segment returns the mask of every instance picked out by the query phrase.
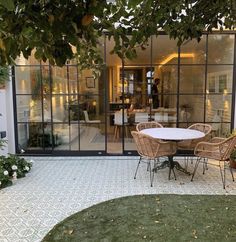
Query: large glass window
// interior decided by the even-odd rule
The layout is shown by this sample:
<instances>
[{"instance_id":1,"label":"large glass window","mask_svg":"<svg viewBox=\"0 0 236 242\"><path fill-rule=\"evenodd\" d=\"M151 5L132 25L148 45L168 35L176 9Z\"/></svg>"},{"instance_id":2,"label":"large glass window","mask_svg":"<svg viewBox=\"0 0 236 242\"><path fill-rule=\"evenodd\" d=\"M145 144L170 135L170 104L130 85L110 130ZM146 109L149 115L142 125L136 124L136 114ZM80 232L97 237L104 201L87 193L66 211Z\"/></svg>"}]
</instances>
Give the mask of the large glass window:
<instances>
[{"instance_id":1,"label":"large glass window","mask_svg":"<svg viewBox=\"0 0 236 242\"><path fill-rule=\"evenodd\" d=\"M89 153L93 151L97 154L110 153L121 154L125 152L133 154L136 149L130 132L136 129L136 123L154 120L159 122L166 127L187 127L194 123L201 122L211 124L213 131L212 135L227 136L230 132L232 116L233 100L233 82L235 65L234 61L235 51L235 34L214 34L203 34L200 42L193 40L188 40L178 47L176 41L163 34L150 38L147 48L137 47L137 58L131 60L125 59L123 63L118 56L110 53L114 46L114 39L101 38L99 48L104 58L105 66L99 72L95 69L80 70L80 66L74 61L63 67L51 66L47 63L39 63L32 58L27 61L19 60L19 65L15 67L16 112L17 118L18 145L28 151L46 153Z\"/></svg>"}]
</instances>

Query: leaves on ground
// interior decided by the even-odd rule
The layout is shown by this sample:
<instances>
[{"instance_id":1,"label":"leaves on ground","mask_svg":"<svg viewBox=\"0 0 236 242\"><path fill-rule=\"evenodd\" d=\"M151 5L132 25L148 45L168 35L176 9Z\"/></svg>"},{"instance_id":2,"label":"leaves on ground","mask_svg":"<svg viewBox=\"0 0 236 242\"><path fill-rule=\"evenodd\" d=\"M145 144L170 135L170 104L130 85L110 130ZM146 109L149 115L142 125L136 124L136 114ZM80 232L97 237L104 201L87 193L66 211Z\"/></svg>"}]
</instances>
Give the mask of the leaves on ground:
<instances>
[{"instance_id":1,"label":"leaves on ground","mask_svg":"<svg viewBox=\"0 0 236 242\"><path fill-rule=\"evenodd\" d=\"M43 242L65 242L68 237L70 242L85 241L99 241L156 241L156 237L160 242L169 241L192 241L196 240L203 241L215 241L215 237L220 241L235 241L236 233L235 216L229 216L229 210L232 215L236 214L236 196L204 195L166 195L147 195L126 197L112 200L93 206L71 216L54 227L43 240Z\"/></svg>"}]
</instances>

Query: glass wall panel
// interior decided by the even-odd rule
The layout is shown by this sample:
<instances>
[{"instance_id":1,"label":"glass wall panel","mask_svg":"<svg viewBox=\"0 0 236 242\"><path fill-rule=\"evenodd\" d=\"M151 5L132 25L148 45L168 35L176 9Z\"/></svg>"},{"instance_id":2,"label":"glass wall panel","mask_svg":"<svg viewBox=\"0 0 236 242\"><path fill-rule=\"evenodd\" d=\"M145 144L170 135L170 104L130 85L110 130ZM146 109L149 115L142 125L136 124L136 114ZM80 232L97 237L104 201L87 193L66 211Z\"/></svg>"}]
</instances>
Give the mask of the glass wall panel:
<instances>
[{"instance_id":1,"label":"glass wall panel","mask_svg":"<svg viewBox=\"0 0 236 242\"><path fill-rule=\"evenodd\" d=\"M42 101L41 96L23 95L17 95L16 98L17 118L18 122L29 122L27 121L41 122L43 121L42 114Z\"/></svg>"},{"instance_id":2,"label":"glass wall panel","mask_svg":"<svg viewBox=\"0 0 236 242\"><path fill-rule=\"evenodd\" d=\"M231 133L231 124L229 123L218 122L216 123L209 123L212 127L212 137L229 137L229 136Z\"/></svg>"},{"instance_id":3,"label":"glass wall panel","mask_svg":"<svg viewBox=\"0 0 236 242\"><path fill-rule=\"evenodd\" d=\"M227 94L217 95L210 94L206 96L206 121L209 122L230 122L231 120L231 110L232 96Z\"/></svg>"},{"instance_id":4,"label":"glass wall panel","mask_svg":"<svg viewBox=\"0 0 236 242\"><path fill-rule=\"evenodd\" d=\"M151 112L151 120L152 120L156 121L160 123L165 127L174 127L176 126L177 118L177 112L176 105L172 105L174 106L167 107L165 108L161 107L157 109L152 109ZM171 95L173 96L166 96L163 98L168 99L172 99L176 101L177 96Z\"/></svg>"},{"instance_id":5,"label":"glass wall panel","mask_svg":"<svg viewBox=\"0 0 236 242\"><path fill-rule=\"evenodd\" d=\"M55 150L71 150L72 143L73 141L73 145L78 147L78 129L77 125L62 124L58 124L54 123L53 126L53 133L55 136L57 140L55 147ZM77 143L76 141L77 139Z\"/></svg>"},{"instance_id":6,"label":"glass wall panel","mask_svg":"<svg viewBox=\"0 0 236 242\"><path fill-rule=\"evenodd\" d=\"M178 62L178 52L177 41L169 38L167 35L160 35L156 37L153 36L152 39L152 61L153 65L160 64L164 65L167 64L177 64Z\"/></svg>"},{"instance_id":7,"label":"glass wall panel","mask_svg":"<svg viewBox=\"0 0 236 242\"><path fill-rule=\"evenodd\" d=\"M69 110L71 111L71 115L72 115L72 110L71 106L69 107L68 103L68 99L69 99L67 95L54 95L56 94L52 95L52 108L53 118L53 122L69 122ZM71 109L69 109L70 107Z\"/></svg>"},{"instance_id":8,"label":"glass wall panel","mask_svg":"<svg viewBox=\"0 0 236 242\"><path fill-rule=\"evenodd\" d=\"M18 145L27 150L36 150L43 153L62 151L92 151L122 154L124 150L132 152L136 149L130 132L136 129L136 123L154 120L159 122L166 127L186 127L197 122L206 122L212 124L213 135L226 137L230 130L234 65L233 61L234 53L234 35L226 34L220 35L216 34L204 36L198 44L195 40L184 42L178 51L177 42L164 35L151 38L146 49L137 48L137 58L132 60L126 59L123 67L121 60L117 55L111 54L114 44L114 40L105 37L100 39L99 50L104 56L106 67L97 73L97 69L89 69L81 71L76 60L70 61L70 65L62 67L51 66L47 64L30 66L31 62L35 64L34 59L24 62L20 57L19 64L15 69L16 103L18 138ZM153 96L153 85L156 78L160 79L157 93ZM158 107L153 104L158 99Z\"/></svg>"},{"instance_id":9,"label":"glass wall panel","mask_svg":"<svg viewBox=\"0 0 236 242\"><path fill-rule=\"evenodd\" d=\"M77 66L68 66L68 72L69 88L69 94L74 94L78 93L78 70Z\"/></svg>"},{"instance_id":10,"label":"glass wall panel","mask_svg":"<svg viewBox=\"0 0 236 242\"><path fill-rule=\"evenodd\" d=\"M153 72L153 78L160 78L160 83L158 89L159 89L159 93L165 93L163 94L172 93L176 93L177 91L178 70L178 66L174 65L159 65L153 67L154 71Z\"/></svg>"},{"instance_id":11,"label":"glass wall panel","mask_svg":"<svg viewBox=\"0 0 236 242\"><path fill-rule=\"evenodd\" d=\"M17 127L18 131L18 146L22 148L23 149L27 149L29 140L29 130L30 132L29 124L27 123L18 123Z\"/></svg>"},{"instance_id":12,"label":"glass wall panel","mask_svg":"<svg viewBox=\"0 0 236 242\"><path fill-rule=\"evenodd\" d=\"M16 94L30 94L39 95L41 92L41 88L40 90L41 85L40 68L41 67L30 66L20 67L16 66L15 69L15 78Z\"/></svg>"},{"instance_id":13,"label":"glass wall panel","mask_svg":"<svg viewBox=\"0 0 236 242\"><path fill-rule=\"evenodd\" d=\"M189 65L187 66L180 66L180 79L179 83L180 87L180 92L183 93L201 93L205 92L205 66L201 66Z\"/></svg>"},{"instance_id":14,"label":"glass wall panel","mask_svg":"<svg viewBox=\"0 0 236 242\"><path fill-rule=\"evenodd\" d=\"M172 108L170 109L176 108L177 102L177 95L175 94L170 95L166 95L162 93L161 93L157 96L159 96L159 101L160 105L158 109L165 109Z\"/></svg>"},{"instance_id":15,"label":"glass wall panel","mask_svg":"<svg viewBox=\"0 0 236 242\"><path fill-rule=\"evenodd\" d=\"M68 66L61 67L53 66L55 67L51 67L52 83L52 93L57 94L64 94L68 93L68 87L69 83L68 78Z\"/></svg>"},{"instance_id":16,"label":"glass wall panel","mask_svg":"<svg viewBox=\"0 0 236 242\"><path fill-rule=\"evenodd\" d=\"M213 35L208 35L208 63L211 64L233 64L234 52L234 35L230 34L211 34Z\"/></svg>"},{"instance_id":17,"label":"glass wall panel","mask_svg":"<svg viewBox=\"0 0 236 242\"><path fill-rule=\"evenodd\" d=\"M181 122L186 123L187 127L189 123L205 122L204 121L204 95L180 95L179 98L179 122Z\"/></svg>"},{"instance_id":18,"label":"glass wall panel","mask_svg":"<svg viewBox=\"0 0 236 242\"><path fill-rule=\"evenodd\" d=\"M18 128L19 132L18 133L19 137L18 138L20 142L19 143L23 148L32 149L36 148L39 149L43 149L44 147L44 143L46 143L48 142L44 140L43 136L43 132L44 126L42 123L32 122L33 123L19 124ZM22 128L22 124L25 128L22 130L19 129Z\"/></svg>"},{"instance_id":19,"label":"glass wall panel","mask_svg":"<svg viewBox=\"0 0 236 242\"><path fill-rule=\"evenodd\" d=\"M117 123L115 117L115 113L123 109L124 106L122 101L122 89L123 91L122 82L122 74L121 70L122 64L121 59L115 54L110 54L114 47L114 40L112 37L109 41L107 37L106 42L106 62L107 72L106 70L108 94L107 92L108 99L107 108L107 118L106 120L107 124L106 128L107 148L107 153L115 153L120 154L123 152L123 148L121 130L123 122L123 118L119 118ZM105 141L105 136L102 140Z\"/></svg>"},{"instance_id":20,"label":"glass wall panel","mask_svg":"<svg viewBox=\"0 0 236 242\"><path fill-rule=\"evenodd\" d=\"M180 52L180 64L205 64L206 60L206 36L202 36L201 41L199 42L196 40L188 40L184 43L181 45Z\"/></svg>"},{"instance_id":21,"label":"glass wall panel","mask_svg":"<svg viewBox=\"0 0 236 242\"><path fill-rule=\"evenodd\" d=\"M228 93L232 93L233 77L233 66L231 65L210 65L208 66L207 81L207 93L222 93L226 94Z\"/></svg>"},{"instance_id":22,"label":"glass wall panel","mask_svg":"<svg viewBox=\"0 0 236 242\"><path fill-rule=\"evenodd\" d=\"M80 138L80 150L85 150L83 151L90 150L105 150L105 139L106 141L105 125L102 123L85 123L83 126L81 123L80 133L81 131Z\"/></svg>"}]
</instances>

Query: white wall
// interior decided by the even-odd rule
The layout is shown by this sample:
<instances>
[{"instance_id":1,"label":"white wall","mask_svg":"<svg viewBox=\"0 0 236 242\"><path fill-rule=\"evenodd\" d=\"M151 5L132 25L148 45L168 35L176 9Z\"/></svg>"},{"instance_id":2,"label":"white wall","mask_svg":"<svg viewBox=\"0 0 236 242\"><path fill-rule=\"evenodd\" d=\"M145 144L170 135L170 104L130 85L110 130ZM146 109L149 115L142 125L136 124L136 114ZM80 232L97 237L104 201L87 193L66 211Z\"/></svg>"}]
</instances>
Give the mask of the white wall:
<instances>
[{"instance_id":1,"label":"white wall","mask_svg":"<svg viewBox=\"0 0 236 242\"><path fill-rule=\"evenodd\" d=\"M0 89L0 131L7 131L7 125L6 108L6 93L5 89ZM8 145L6 144L4 148L3 146L3 150L0 150L0 155L6 155L8 152ZM5 140L9 138L7 137L5 138L3 139Z\"/></svg>"},{"instance_id":2,"label":"white wall","mask_svg":"<svg viewBox=\"0 0 236 242\"><path fill-rule=\"evenodd\" d=\"M3 138L8 141L3 150L0 150L0 155L7 155L7 153L15 153L15 145L14 126L13 106L12 86L12 82L10 81L6 83L6 89L0 89L0 114L1 112L0 121L0 131L6 131L6 138Z\"/></svg>"},{"instance_id":3,"label":"white wall","mask_svg":"<svg viewBox=\"0 0 236 242\"><path fill-rule=\"evenodd\" d=\"M12 82L11 79L8 83L7 81L6 90L6 100L5 98L6 103L6 107L7 113L6 111L7 127L7 132L8 148L8 152L14 154L15 152L15 132L14 125L13 100L12 86Z\"/></svg>"}]
</instances>

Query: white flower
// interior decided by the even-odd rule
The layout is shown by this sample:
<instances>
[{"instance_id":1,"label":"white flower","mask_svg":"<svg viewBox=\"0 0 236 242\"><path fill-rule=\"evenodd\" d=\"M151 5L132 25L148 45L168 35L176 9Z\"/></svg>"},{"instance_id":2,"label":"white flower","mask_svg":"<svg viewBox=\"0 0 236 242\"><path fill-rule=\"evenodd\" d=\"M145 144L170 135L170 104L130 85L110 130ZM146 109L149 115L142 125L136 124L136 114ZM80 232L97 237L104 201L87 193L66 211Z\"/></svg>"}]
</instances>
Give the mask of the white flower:
<instances>
[{"instance_id":1,"label":"white flower","mask_svg":"<svg viewBox=\"0 0 236 242\"><path fill-rule=\"evenodd\" d=\"M17 170L17 166L15 165L14 164L11 168L13 169L11 170Z\"/></svg>"},{"instance_id":2,"label":"white flower","mask_svg":"<svg viewBox=\"0 0 236 242\"><path fill-rule=\"evenodd\" d=\"M33 164L34 162L33 158L32 160L31 158L30 163Z\"/></svg>"},{"instance_id":3,"label":"white flower","mask_svg":"<svg viewBox=\"0 0 236 242\"><path fill-rule=\"evenodd\" d=\"M0 187L2 183L1 182L0 180Z\"/></svg>"},{"instance_id":4,"label":"white flower","mask_svg":"<svg viewBox=\"0 0 236 242\"><path fill-rule=\"evenodd\" d=\"M7 170L6 170L2 173L6 176L10 175L9 174Z\"/></svg>"},{"instance_id":5,"label":"white flower","mask_svg":"<svg viewBox=\"0 0 236 242\"><path fill-rule=\"evenodd\" d=\"M24 170L29 171L29 167L27 166L25 166Z\"/></svg>"}]
</instances>

